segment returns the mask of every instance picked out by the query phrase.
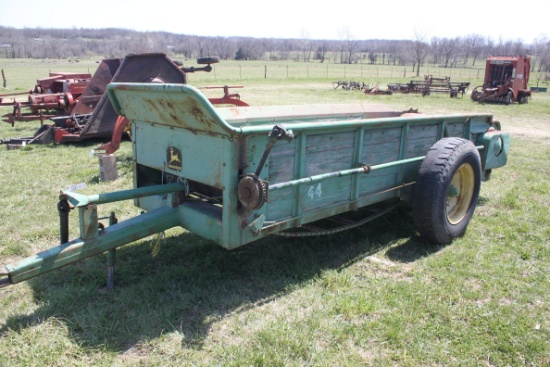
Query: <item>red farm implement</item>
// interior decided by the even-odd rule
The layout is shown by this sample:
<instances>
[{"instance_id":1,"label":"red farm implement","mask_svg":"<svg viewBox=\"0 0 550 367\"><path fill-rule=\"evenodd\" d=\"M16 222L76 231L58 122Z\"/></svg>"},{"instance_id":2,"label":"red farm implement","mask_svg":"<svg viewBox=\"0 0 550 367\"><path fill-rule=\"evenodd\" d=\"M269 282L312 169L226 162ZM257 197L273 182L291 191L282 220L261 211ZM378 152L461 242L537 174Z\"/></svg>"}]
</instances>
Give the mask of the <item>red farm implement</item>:
<instances>
[{"instance_id":1,"label":"red farm implement","mask_svg":"<svg viewBox=\"0 0 550 367\"><path fill-rule=\"evenodd\" d=\"M490 102L508 104L515 102L522 103L527 103L531 93L527 86L528 85L530 69L530 58L526 56L489 56L486 61L485 75L483 85L475 88L472 92L471 96L472 100L479 102Z\"/></svg>"},{"instance_id":2,"label":"red farm implement","mask_svg":"<svg viewBox=\"0 0 550 367\"><path fill-rule=\"evenodd\" d=\"M4 120L13 126L16 121L27 121L40 119L42 123L44 120L60 114L70 114L75 106L77 100L82 94L93 76L91 74L81 73L51 72L47 78L39 79L34 89L28 92L0 95L0 106L13 106L13 112L3 116ZM29 95L26 102L17 101L15 97L19 95ZM29 109L25 113L24 109Z\"/></svg>"},{"instance_id":3,"label":"red farm implement","mask_svg":"<svg viewBox=\"0 0 550 367\"><path fill-rule=\"evenodd\" d=\"M211 64L219 62L219 58L211 57L197 59L197 64L206 64L202 67L187 67L179 66L164 54L158 53L144 54L128 55L123 60L117 59L103 60L77 101L69 112L48 117L54 124L43 124L33 136L0 140L0 144L4 143L13 145L30 144L68 143L84 141L90 139L111 139L110 143L106 144L97 149L110 153L116 151L128 124L127 120L119 118L105 92L107 85L113 82L136 83L176 83L187 84L186 74L198 71L204 71L208 72L212 70ZM204 87L209 89L214 88L223 88L224 96L210 99L212 104L221 105L248 106L248 104L241 100L239 94L229 94L229 88L240 88L240 86Z\"/></svg>"}]
</instances>

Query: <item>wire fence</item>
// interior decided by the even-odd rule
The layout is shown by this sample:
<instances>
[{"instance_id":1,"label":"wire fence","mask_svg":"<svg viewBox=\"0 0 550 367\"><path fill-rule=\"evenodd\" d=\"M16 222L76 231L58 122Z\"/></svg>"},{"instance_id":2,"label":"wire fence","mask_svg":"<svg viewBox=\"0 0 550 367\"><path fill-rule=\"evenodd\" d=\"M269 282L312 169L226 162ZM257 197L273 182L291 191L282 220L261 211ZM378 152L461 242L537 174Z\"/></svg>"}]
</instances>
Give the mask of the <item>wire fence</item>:
<instances>
[{"instance_id":1,"label":"wire fence","mask_svg":"<svg viewBox=\"0 0 550 367\"><path fill-rule=\"evenodd\" d=\"M375 77L388 78L407 75L407 69L398 67L380 67L361 65L323 64L315 64L311 63L302 65L298 64L253 65L242 63L244 64L220 67L219 74L231 75L240 79L327 79ZM216 73L218 73L218 66L216 66Z\"/></svg>"},{"instance_id":2,"label":"wire fence","mask_svg":"<svg viewBox=\"0 0 550 367\"><path fill-rule=\"evenodd\" d=\"M213 65L213 71L209 73L195 74L190 79L191 83L204 82L208 80L230 80L236 82L240 80L253 81L265 80L274 82L288 80L318 80L329 81L336 85L340 82L377 83L406 83L412 80L423 80L426 74L436 78L446 77L453 82L471 83L472 87L483 84L485 70L485 63L479 63L477 67L446 68L435 65L421 66L418 78L411 66L388 65L315 63L255 62L222 61L221 63ZM548 73L542 72L530 72L529 89L545 91L550 83L550 77Z\"/></svg>"},{"instance_id":3,"label":"wire fence","mask_svg":"<svg viewBox=\"0 0 550 367\"><path fill-rule=\"evenodd\" d=\"M213 79L228 80L270 80L301 79L314 79L335 81L402 82L417 78L423 79L426 74L435 77L447 77L456 82L468 81L478 83L484 79L485 62L478 62L474 67L468 66L447 68L432 64L421 65L418 78L412 66L361 63L351 64L311 62L265 61L245 61L223 60L219 63L212 65L212 73L196 73L188 75L190 81L204 81ZM9 60L0 60L0 67L6 70L6 77L16 82L18 78L30 80L25 85L38 78L47 76L47 71L78 71L93 73L99 64L96 60L82 60L77 63L70 60L26 60ZM529 86L547 85L550 80L548 73L540 72L531 72ZM193 60L185 61L186 66L191 66L195 64Z\"/></svg>"},{"instance_id":4,"label":"wire fence","mask_svg":"<svg viewBox=\"0 0 550 367\"><path fill-rule=\"evenodd\" d=\"M410 66L353 64L292 63L286 63L264 64L244 62L240 63L234 62L223 62L213 66L213 73L215 78L226 79L322 79L345 80L365 78L374 79L407 79L416 77L416 71ZM420 67L419 77L423 78L425 74L435 77L448 77L455 81L466 81L484 78L484 68L446 68L430 65ZM531 77L532 85L538 80L545 80L545 73L532 72Z\"/></svg>"}]
</instances>

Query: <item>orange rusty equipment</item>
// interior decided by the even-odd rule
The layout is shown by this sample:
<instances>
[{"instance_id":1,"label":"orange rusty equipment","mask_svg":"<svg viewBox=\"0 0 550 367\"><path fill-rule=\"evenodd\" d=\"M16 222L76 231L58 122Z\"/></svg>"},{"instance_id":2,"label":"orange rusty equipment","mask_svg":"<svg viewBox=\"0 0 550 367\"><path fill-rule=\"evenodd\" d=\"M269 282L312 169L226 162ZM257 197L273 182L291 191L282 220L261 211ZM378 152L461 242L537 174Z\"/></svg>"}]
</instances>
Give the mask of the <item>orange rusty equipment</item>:
<instances>
[{"instance_id":1,"label":"orange rusty equipment","mask_svg":"<svg viewBox=\"0 0 550 367\"><path fill-rule=\"evenodd\" d=\"M112 153L119 148L121 139L128 128L128 120L119 118L105 92L107 85L112 82L161 83L179 83L186 84L186 74L201 71L210 72L212 68L211 64L219 62L219 58L207 57L198 59L197 64L207 64L202 67L184 67L178 63L173 61L163 53L149 53L145 54L128 55L123 60L117 59L103 60L85 88L79 90L78 99L73 98L73 94L48 94L32 95L34 102L28 106L39 106L32 111L39 115L33 115L27 119L48 118L55 123L51 125L43 124L33 137L2 139L0 144L21 144L22 142L39 144L77 142L89 139L108 138L112 140L95 150ZM209 98L212 104L220 105L249 106L241 100L239 94L229 94L229 88L242 88L242 86L224 86L222 87L203 87L206 89L223 88L225 94L220 98ZM40 91L46 91L59 90L58 81L62 73L40 81L35 90ZM10 114L12 124L15 119L20 118L21 105L17 105L18 113ZM42 111L47 107L61 113L54 115L45 115ZM52 132L45 132L49 129L55 130Z\"/></svg>"},{"instance_id":2,"label":"orange rusty equipment","mask_svg":"<svg viewBox=\"0 0 550 367\"><path fill-rule=\"evenodd\" d=\"M15 121L26 121L39 119L43 124L44 120L60 114L71 114L77 100L83 92L92 78L91 74L83 73L51 72L47 78L39 79L34 89L28 92L3 95L3 97L29 94L27 102L20 102L13 98L7 101L0 97L0 106L13 106L13 112L3 116L4 120L14 126ZM22 108L29 108L31 112L23 112Z\"/></svg>"},{"instance_id":3,"label":"orange rusty equipment","mask_svg":"<svg viewBox=\"0 0 550 367\"><path fill-rule=\"evenodd\" d=\"M122 138L124 133L127 129L129 122L129 120L123 116L119 116L116 121L112 136L111 141L99 147L94 149L94 151L101 151L107 154L112 154L119 149Z\"/></svg>"},{"instance_id":4,"label":"orange rusty equipment","mask_svg":"<svg viewBox=\"0 0 550 367\"><path fill-rule=\"evenodd\" d=\"M490 102L503 103L507 105L514 102L523 103L527 103L530 96L531 98L531 92L528 88L529 75L530 71L530 58L526 56L489 56L486 61L485 77L483 86L476 87L472 92L471 96L472 100L479 102Z\"/></svg>"}]
</instances>

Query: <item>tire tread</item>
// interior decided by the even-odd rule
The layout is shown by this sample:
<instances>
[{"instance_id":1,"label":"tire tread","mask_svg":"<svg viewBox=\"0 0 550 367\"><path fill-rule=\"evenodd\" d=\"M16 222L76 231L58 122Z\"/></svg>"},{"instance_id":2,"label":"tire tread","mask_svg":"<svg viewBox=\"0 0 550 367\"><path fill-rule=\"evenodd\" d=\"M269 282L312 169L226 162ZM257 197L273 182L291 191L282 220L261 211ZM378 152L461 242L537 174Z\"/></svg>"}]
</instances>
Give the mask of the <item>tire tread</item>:
<instances>
[{"instance_id":1,"label":"tire tread","mask_svg":"<svg viewBox=\"0 0 550 367\"><path fill-rule=\"evenodd\" d=\"M481 179L481 167L479 153L471 141L460 138L443 138L430 148L420 167L414 191L412 202L414 224L421 236L434 243L445 244L451 242L453 238L463 234L477 204ZM476 180L472 202L465 219L455 226L448 223L446 219L441 218L445 215L445 203L447 188L454 173L465 160L471 161L474 167Z\"/></svg>"}]
</instances>

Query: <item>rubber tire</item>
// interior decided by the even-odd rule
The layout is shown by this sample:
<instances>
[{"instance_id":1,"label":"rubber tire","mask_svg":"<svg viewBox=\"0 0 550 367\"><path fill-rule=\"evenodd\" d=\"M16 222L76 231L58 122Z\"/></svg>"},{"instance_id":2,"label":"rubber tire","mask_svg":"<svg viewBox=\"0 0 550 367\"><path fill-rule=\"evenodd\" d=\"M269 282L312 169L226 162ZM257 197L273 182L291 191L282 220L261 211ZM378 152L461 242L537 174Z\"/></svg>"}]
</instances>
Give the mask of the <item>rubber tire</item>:
<instances>
[{"instance_id":1,"label":"rubber tire","mask_svg":"<svg viewBox=\"0 0 550 367\"><path fill-rule=\"evenodd\" d=\"M413 219L415 227L422 237L433 243L440 244L448 244L455 238L464 234L473 215L478 201L481 182L481 162L479 152L471 141L459 138L443 138L430 148L419 169L412 200ZM468 187L464 190L466 197L471 196L468 203L463 203L464 213L453 224L449 219L447 212L447 196L453 177L460 170L466 169L472 176Z\"/></svg>"},{"instance_id":2,"label":"rubber tire","mask_svg":"<svg viewBox=\"0 0 550 367\"><path fill-rule=\"evenodd\" d=\"M520 95L518 95L518 100L519 104L527 104L528 102L528 97L526 95L522 94Z\"/></svg>"},{"instance_id":3,"label":"rubber tire","mask_svg":"<svg viewBox=\"0 0 550 367\"><path fill-rule=\"evenodd\" d=\"M211 56L209 57L202 57L197 59L197 64L210 64L219 63L220 61L219 57Z\"/></svg>"}]
</instances>

